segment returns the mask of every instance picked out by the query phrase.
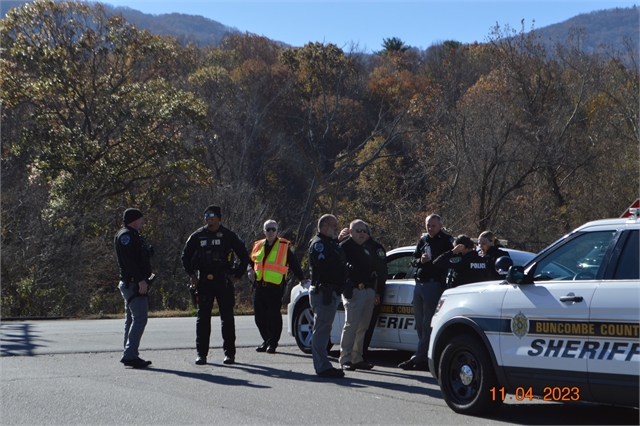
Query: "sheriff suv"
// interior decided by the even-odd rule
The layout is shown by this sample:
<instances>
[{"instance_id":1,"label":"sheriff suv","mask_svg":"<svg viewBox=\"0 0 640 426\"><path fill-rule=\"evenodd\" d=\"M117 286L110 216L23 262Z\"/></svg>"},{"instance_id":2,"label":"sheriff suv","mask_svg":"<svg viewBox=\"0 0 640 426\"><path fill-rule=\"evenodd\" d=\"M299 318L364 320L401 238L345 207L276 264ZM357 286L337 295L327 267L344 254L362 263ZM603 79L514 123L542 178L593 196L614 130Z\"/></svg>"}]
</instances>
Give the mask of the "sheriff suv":
<instances>
[{"instance_id":1,"label":"sheriff suv","mask_svg":"<svg viewBox=\"0 0 640 426\"><path fill-rule=\"evenodd\" d=\"M438 380L444 400L456 412L466 414L482 414L501 404L505 400L587 401L606 404L635 407L639 405L640 361L639 337L640 287L639 243L640 217L639 208L631 218L602 220L587 223L557 241L537 255L524 266L511 266L506 281L472 284L444 291L433 319L428 360L431 373Z\"/></svg>"}]
</instances>

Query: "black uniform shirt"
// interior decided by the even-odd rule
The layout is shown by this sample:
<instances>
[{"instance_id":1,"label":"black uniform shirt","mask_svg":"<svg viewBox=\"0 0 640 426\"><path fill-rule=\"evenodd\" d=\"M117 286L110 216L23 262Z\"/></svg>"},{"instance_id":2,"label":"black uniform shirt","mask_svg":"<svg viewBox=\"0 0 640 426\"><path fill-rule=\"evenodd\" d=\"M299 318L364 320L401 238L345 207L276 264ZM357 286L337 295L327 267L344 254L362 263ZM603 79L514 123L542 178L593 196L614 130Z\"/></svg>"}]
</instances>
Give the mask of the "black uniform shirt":
<instances>
[{"instance_id":1,"label":"black uniform shirt","mask_svg":"<svg viewBox=\"0 0 640 426\"><path fill-rule=\"evenodd\" d=\"M345 253L339 245L337 239L332 239L318 232L315 237L310 241L309 250L309 256L311 276L314 285L321 283L336 285L342 287L347 277L346 258Z\"/></svg>"},{"instance_id":2,"label":"black uniform shirt","mask_svg":"<svg viewBox=\"0 0 640 426\"><path fill-rule=\"evenodd\" d=\"M120 269L120 280L138 282L145 280L150 277L152 271L150 259L151 257L151 249L146 243L143 237L133 228L126 226L117 233L114 242L118 262Z\"/></svg>"},{"instance_id":3,"label":"black uniform shirt","mask_svg":"<svg viewBox=\"0 0 640 426\"><path fill-rule=\"evenodd\" d=\"M240 263L233 275L239 279L245 274L250 260L248 252L242 239L234 232L221 225L216 231L210 231L206 225L200 228L191 235L187 241L182 253L182 262L184 269L189 275L193 275L196 269L205 274L220 272L225 272L231 275L231 269L233 265L231 260L232 252L239 257Z\"/></svg>"},{"instance_id":4,"label":"black uniform shirt","mask_svg":"<svg viewBox=\"0 0 640 426\"><path fill-rule=\"evenodd\" d=\"M433 264L433 260L445 252L450 251L453 247L453 237L441 230L433 239L428 233L420 238L413 255L412 265L418 268L416 278L420 281L426 282L432 280L437 281L444 285L446 278L447 270L438 267ZM420 259L428 244L431 248L431 260L426 263L421 263Z\"/></svg>"},{"instance_id":5,"label":"black uniform shirt","mask_svg":"<svg viewBox=\"0 0 640 426\"><path fill-rule=\"evenodd\" d=\"M505 256L510 257L509 253L505 251L494 245L490 247L486 254L481 256L487 260L487 265L488 279L495 280L503 279L504 277L498 273L495 269L495 260L501 257Z\"/></svg>"},{"instance_id":6,"label":"black uniform shirt","mask_svg":"<svg viewBox=\"0 0 640 426\"><path fill-rule=\"evenodd\" d=\"M367 246L357 244L352 238L348 238L339 245L345 252L347 262L351 265L347 276L352 280L354 284L364 283L369 288L375 288L375 279L374 275L375 269L375 253L372 253Z\"/></svg>"},{"instance_id":7,"label":"black uniform shirt","mask_svg":"<svg viewBox=\"0 0 640 426\"><path fill-rule=\"evenodd\" d=\"M376 293L382 298L384 293L388 271L385 248L379 243L372 238L369 238L364 244L374 255L375 270L377 275L377 281L375 289Z\"/></svg>"},{"instance_id":8,"label":"black uniform shirt","mask_svg":"<svg viewBox=\"0 0 640 426\"><path fill-rule=\"evenodd\" d=\"M449 288L453 288L465 284L485 281L489 279L487 272L487 258L481 257L475 250L471 250L465 254L454 254L451 250L441 255L433 261L434 265L444 268L450 268L452 272L447 283Z\"/></svg>"}]
</instances>

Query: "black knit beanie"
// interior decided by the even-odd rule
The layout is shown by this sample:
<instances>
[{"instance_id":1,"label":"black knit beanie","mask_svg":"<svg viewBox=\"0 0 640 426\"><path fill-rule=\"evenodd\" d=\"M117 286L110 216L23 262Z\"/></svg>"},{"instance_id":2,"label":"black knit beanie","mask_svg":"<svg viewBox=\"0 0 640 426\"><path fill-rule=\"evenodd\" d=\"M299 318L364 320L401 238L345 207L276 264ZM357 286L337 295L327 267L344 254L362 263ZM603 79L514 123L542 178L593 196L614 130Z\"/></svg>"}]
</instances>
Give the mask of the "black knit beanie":
<instances>
[{"instance_id":1,"label":"black knit beanie","mask_svg":"<svg viewBox=\"0 0 640 426\"><path fill-rule=\"evenodd\" d=\"M216 216L220 218L222 217L221 212L221 208L218 206L214 205L210 205L205 209L204 213L211 212L215 213Z\"/></svg>"},{"instance_id":2,"label":"black knit beanie","mask_svg":"<svg viewBox=\"0 0 640 426\"><path fill-rule=\"evenodd\" d=\"M130 208L125 210L123 217L123 221L125 225L127 225L132 222L144 216L143 215L138 209L132 208Z\"/></svg>"}]
</instances>

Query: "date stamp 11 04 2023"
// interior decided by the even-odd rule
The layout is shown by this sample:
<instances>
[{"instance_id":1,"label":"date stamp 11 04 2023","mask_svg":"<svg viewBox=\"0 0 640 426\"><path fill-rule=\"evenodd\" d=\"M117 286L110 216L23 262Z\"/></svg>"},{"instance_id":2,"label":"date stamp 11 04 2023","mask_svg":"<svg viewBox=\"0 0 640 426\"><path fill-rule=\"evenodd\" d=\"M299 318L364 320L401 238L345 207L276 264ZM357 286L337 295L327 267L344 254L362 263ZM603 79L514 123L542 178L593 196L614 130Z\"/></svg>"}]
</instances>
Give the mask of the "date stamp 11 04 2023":
<instances>
[{"instance_id":1,"label":"date stamp 11 04 2023","mask_svg":"<svg viewBox=\"0 0 640 426\"><path fill-rule=\"evenodd\" d=\"M542 396L540 397L534 396L533 391L531 387L527 388L520 387L516 388L514 395L507 395L504 388L505 387L499 388L492 387L490 390L492 400L502 400L514 398L518 401L522 401L526 399L531 400L539 398L545 401L576 401L580 400L580 389L577 387L556 387L544 387Z\"/></svg>"}]
</instances>

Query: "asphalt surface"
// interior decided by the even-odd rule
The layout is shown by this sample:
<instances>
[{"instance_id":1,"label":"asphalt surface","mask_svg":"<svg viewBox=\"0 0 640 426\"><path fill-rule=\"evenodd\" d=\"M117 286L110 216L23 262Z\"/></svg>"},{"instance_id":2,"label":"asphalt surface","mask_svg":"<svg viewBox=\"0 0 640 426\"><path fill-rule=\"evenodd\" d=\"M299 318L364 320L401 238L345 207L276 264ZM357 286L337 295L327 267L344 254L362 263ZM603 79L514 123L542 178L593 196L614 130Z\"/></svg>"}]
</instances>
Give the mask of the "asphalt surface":
<instances>
[{"instance_id":1,"label":"asphalt surface","mask_svg":"<svg viewBox=\"0 0 640 426\"><path fill-rule=\"evenodd\" d=\"M315 375L310 356L299 351L293 339L284 332L282 342L276 354L257 353L254 348L261 342L251 317L237 317L236 321L238 350L235 365L223 366L218 317L214 319L209 364L201 367L194 364L195 318L150 319L141 344L141 356L154 362L146 371L126 368L119 363L122 344L122 320L1 322L0 389L2 393L0 419L1 425L171 425L230 424L237 425L294 424L435 424L638 424L638 410L582 403L564 404L508 401L491 416L482 418L462 416L451 411L442 400L438 385L428 372L406 372L395 367L410 354L389 350L373 350L369 359L376 367L370 371L347 372L344 379L323 379ZM337 363L337 351L331 351L332 360Z\"/></svg>"}]
</instances>

